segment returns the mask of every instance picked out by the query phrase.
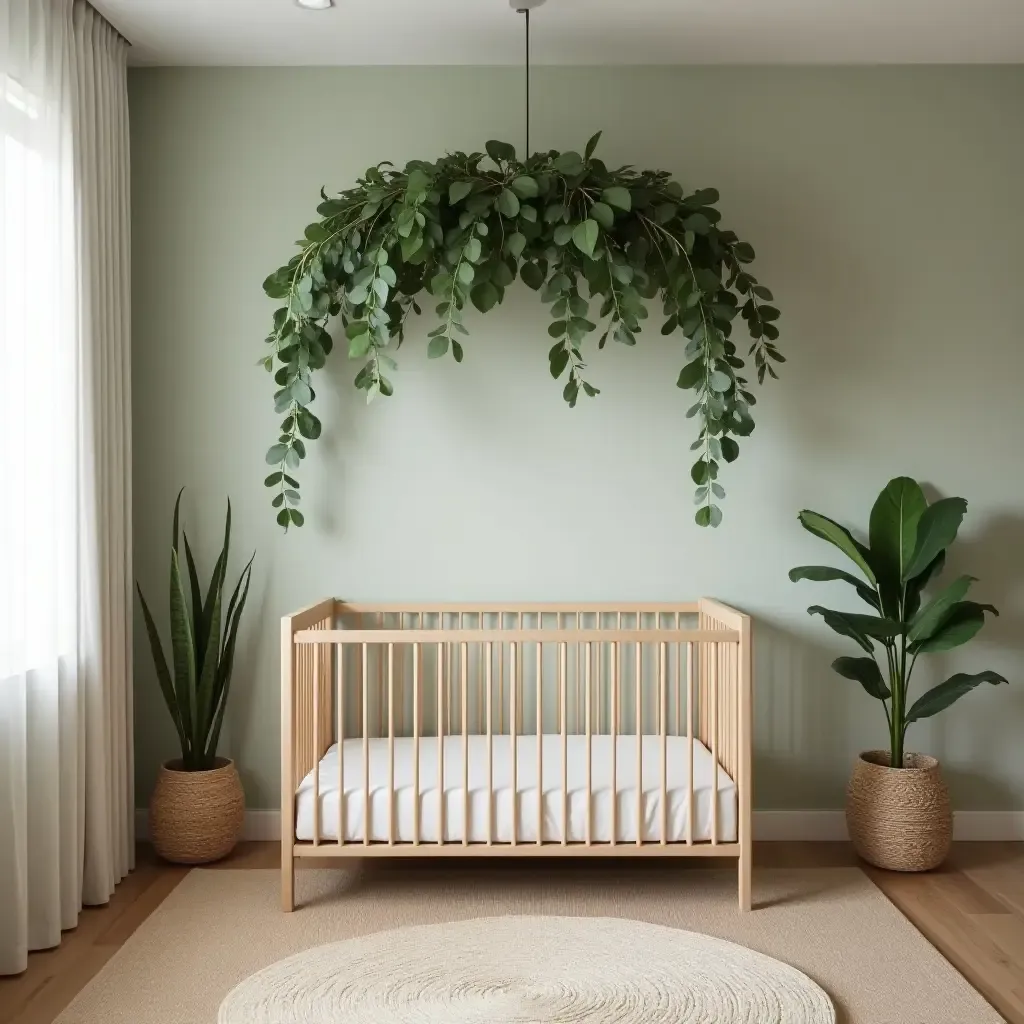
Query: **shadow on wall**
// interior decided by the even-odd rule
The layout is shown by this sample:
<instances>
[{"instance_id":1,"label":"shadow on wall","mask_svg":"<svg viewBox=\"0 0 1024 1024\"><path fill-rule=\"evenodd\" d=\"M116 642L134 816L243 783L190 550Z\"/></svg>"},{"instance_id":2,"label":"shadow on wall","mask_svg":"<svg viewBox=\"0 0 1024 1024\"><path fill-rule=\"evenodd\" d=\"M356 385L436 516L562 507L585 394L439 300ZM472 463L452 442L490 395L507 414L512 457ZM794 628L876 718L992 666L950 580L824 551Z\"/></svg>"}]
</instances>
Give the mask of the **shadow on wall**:
<instances>
[{"instance_id":1,"label":"shadow on wall","mask_svg":"<svg viewBox=\"0 0 1024 1024\"><path fill-rule=\"evenodd\" d=\"M849 766L835 752L849 749L854 740L849 725L855 702L869 699L830 669L835 652L817 646L763 617L756 619L754 682L755 779L759 794L771 794L770 806L755 794L755 804L759 807L796 808L834 808L842 805Z\"/></svg>"}]
</instances>

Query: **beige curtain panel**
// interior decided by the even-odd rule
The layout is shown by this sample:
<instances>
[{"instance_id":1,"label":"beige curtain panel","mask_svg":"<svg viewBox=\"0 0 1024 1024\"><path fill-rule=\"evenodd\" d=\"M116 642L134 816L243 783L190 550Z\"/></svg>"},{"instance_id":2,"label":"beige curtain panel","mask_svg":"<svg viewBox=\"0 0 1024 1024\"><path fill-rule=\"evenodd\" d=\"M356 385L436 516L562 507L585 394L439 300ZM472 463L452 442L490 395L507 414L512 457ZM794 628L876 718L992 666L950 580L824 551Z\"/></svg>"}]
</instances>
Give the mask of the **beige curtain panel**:
<instances>
[{"instance_id":1,"label":"beige curtain panel","mask_svg":"<svg viewBox=\"0 0 1024 1024\"><path fill-rule=\"evenodd\" d=\"M4 499L0 504L0 974L24 971L29 951L58 945L63 930L76 926L81 906L107 902L116 884L133 866L133 778L130 613L131 587L129 304L129 191L126 44L88 4L71 0L0 0L0 437Z\"/></svg>"}]
</instances>

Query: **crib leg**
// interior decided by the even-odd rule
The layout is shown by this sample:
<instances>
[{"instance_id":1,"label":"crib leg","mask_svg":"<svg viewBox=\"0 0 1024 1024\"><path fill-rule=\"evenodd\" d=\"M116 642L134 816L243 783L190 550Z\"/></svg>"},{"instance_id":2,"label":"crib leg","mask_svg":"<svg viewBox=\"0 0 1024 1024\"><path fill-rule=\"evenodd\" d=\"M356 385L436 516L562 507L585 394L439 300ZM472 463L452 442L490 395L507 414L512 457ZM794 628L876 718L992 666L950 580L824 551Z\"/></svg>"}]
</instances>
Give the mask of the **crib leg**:
<instances>
[{"instance_id":1,"label":"crib leg","mask_svg":"<svg viewBox=\"0 0 1024 1024\"><path fill-rule=\"evenodd\" d=\"M742 852L738 859L738 890L739 908L741 912L749 912L752 907L752 853L749 849Z\"/></svg>"},{"instance_id":2,"label":"crib leg","mask_svg":"<svg viewBox=\"0 0 1024 1024\"><path fill-rule=\"evenodd\" d=\"M293 849L290 841L282 841L281 886L281 908L283 912L292 912L294 908L294 885L295 869Z\"/></svg>"}]
</instances>

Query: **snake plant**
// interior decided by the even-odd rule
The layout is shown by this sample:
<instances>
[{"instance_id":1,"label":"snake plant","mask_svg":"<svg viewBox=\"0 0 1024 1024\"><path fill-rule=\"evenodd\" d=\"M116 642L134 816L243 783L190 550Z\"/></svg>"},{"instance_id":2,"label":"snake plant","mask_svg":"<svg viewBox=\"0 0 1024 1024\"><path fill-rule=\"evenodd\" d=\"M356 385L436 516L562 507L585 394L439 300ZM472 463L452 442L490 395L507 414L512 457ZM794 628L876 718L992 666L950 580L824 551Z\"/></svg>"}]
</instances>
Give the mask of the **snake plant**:
<instances>
[{"instance_id":1,"label":"snake plant","mask_svg":"<svg viewBox=\"0 0 1024 1024\"><path fill-rule=\"evenodd\" d=\"M840 676L859 682L869 695L882 702L889 730L891 766L903 766L906 730L913 723L939 713L982 683L1003 684L1008 679L991 670L974 673L958 672L927 691L908 707L910 677L920 655L949 651L971 640L984 625L986 613L999 614L992 605L963 600L975 578L963 574L925 600L924 591L944 569L947 548L954 542L967 508L966 500L955 496L928 503L918 483L907 476L891 480L877 499L870 514L867 546L855 538L846 528L818 513L804 509L798 516L802 527L839 549L858 569L860 576L828 566L800 566L789 571L791 580L842 581L851 585L873 613L864 614L833 610L814 604L807 612L821 616L832 630L858 644L866 656L837 658L831 665ZM875 658L881 648L882 666Z\"/></svg>"},{"instance_id":2,"label":"snake plant","mask_svg":"<svg viewBox=\"0 0 1024 1024\"><path fill-rule=\"evenodd\" d=\"M186 535L182 531L190 594L186 596L179 559L179 516L181 495L179 491L174 510L170 576L170 616L172 663L168 665L157 628L140 586L136 583L154 661L159 685L179 738L183 768L187 771L200 771L215 768L217 750L230 685L238 628L249 589L253 556L242 571L227 606L226 619L222 613L231 529L231 507L228 501L223 544L204 596L194 558Z\"/></svg>"}]
</instances>

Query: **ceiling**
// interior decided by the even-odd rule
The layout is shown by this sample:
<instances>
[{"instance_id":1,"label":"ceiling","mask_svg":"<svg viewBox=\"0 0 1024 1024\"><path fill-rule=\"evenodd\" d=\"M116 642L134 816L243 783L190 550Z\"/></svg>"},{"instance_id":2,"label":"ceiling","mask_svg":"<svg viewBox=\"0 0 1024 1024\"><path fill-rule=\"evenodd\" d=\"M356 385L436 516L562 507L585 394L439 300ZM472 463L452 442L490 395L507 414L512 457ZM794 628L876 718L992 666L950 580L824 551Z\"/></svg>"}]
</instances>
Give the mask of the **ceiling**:
<instances>
[{"instance_id":1,"label":"ceiling","mask_svg":"<svg viewBox=\"0 0 1024 1024\"><path fill-rule=\"evenodd\" d=\"M1024 62L1024 0L550 0L532 15L534 60L551 64L813 63ZM293 0L92 0L133 45L131 60L133 64L202 65L518 64L522 56L522 26L506 0L335 0L335 8L322 12L300 9Z\"/></svg>"}]
</instances>

